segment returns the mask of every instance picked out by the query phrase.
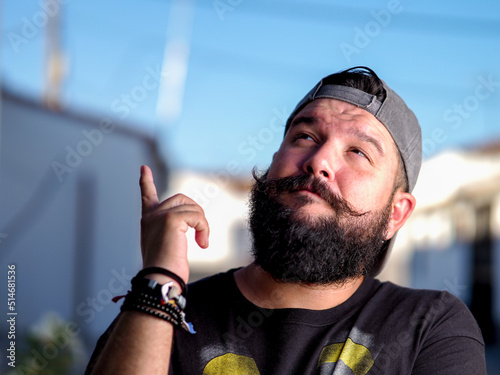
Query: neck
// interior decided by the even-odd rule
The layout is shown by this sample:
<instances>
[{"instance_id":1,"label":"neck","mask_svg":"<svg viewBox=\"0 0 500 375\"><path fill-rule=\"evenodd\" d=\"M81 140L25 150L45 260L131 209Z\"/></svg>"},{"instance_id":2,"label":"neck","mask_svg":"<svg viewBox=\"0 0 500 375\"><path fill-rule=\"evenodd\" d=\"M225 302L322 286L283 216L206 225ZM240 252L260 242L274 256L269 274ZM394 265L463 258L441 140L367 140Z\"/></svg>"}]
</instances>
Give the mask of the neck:
<instances>
[{"instance_id":1,"label":"neck","mask_svg":"<svg viewBox=\"0 0 500 375\"><path fill-rule=\"evenodd\" d=\"M322 310L338 306L350 298L363 282L363 276L348 280L340 284L326 285L315 285L299 283L286 283L277 281L267 272L255 264L251 264L235 272L236 284L243 295L251 302L260 307L269 309L288 308L299 308L315 310Z\"/></svg>"}]
</instances>

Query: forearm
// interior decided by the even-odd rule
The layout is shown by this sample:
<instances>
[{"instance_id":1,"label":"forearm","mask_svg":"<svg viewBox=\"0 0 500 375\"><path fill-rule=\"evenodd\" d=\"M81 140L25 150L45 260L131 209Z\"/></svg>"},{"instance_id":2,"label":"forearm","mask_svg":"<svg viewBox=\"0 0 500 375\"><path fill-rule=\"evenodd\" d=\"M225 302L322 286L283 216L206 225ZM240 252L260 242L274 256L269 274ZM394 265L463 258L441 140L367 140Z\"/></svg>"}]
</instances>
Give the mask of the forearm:
<instances>
[{"instance_id":1,"label":"forearm","mask_svg":"<svg viewBox=\"0 0 500 375\"><path fill-rule=\"evenodd\" d=\"M178 194L162 202L159 201L151 170L147 166L142 166L140 182L142 203L141 234L141 247L144 269L132 281L132 291L127 295L120 315L98 357L93 357L87 371L91 374L159 374L164 375L168 374L172 346L174 325L179 329L185 328L191 331L191 327L184 319L183 311L185 300L179 298L179 294L169 294L177 289L182 295L184 283L189 279L189 266L187 258L187 242L186 233L189 228L195 228L195 240L203 248L208 247L209 226L201 206L188 197ZM144 284L143 277L157 282ZM174 281L172 290L165 284Z\"/></svg>"},{"instance_id":2,"label":"forearm","mask_svg":"<svg viewBox=\"0 0 500 375\"><path fill-rule=\"evenodd\" d=\"M143 313L132 311L125 311L121 315L103 350L100 355L91 374L104 374L108 375L117 374L123 375L132 374L159 374L164 375L168 374L173 335L173 326L164 320Z\"/></svg>"}]
</instances>

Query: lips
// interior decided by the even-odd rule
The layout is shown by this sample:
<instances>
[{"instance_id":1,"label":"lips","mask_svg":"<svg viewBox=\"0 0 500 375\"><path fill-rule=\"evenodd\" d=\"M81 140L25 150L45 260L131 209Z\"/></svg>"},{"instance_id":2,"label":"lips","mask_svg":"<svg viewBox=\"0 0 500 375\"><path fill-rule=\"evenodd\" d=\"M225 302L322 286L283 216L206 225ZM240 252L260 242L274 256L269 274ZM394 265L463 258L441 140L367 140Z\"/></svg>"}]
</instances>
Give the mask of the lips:
<instances>
[{"instance_id":1,"label":"lips","mask_svg":"<svg viewBox=\"0 0 500 375\"><path fill-rule=\"evenodd\" d=\"M305 186L307 187L302 187L298 189L297 189L294 191L301 192L305 192L308 194L310 194L315 195L315 196L324 200L324 199L318 191L311 186Z\"/></svg>"}]
</instances>

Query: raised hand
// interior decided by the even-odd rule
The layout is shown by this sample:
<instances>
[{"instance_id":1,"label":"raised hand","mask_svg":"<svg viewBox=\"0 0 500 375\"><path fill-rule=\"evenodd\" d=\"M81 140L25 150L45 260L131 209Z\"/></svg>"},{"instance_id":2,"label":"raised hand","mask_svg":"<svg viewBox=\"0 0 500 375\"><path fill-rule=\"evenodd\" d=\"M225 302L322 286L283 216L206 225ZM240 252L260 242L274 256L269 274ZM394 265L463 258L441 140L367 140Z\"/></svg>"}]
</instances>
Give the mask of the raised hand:
<instances>
[{"instance_id":1,"label":"raised hand","mask_svg":"<svg viewBox=\"0 0 500 375\"><path fill-rule=\"evenodd\" d=\"M182 194L175 195L162 202L159 201L151 169L146 166L141 166L141 172L140 183L142 200L141 245L144 268L154 266L165 268L177 274L187 283L189 276L189 266L187 258L187 242L186 233L190 227L195 229L195 239L200 247L207 248L209 243L209 226L202 207L190 198Z\"/></svg>"}]
</instances>

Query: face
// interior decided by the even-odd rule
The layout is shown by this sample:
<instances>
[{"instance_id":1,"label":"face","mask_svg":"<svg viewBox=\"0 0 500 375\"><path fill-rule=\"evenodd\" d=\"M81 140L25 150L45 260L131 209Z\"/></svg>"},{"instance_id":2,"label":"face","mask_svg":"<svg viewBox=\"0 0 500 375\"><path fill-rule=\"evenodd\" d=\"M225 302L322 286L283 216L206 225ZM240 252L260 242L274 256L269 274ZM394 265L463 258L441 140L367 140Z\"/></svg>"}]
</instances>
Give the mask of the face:
<instances>
[{"instance_id":1,"label":"face","mask_svg":"<svg viewBox=\"0 0 500 375\"><path fill-rule=\"evenodd\" d=\"M367 111L345 102L329 99L319 99L310 103L296 115L269 169L268 178L276 178L305 175L313 175L325 183L332 192L349 203L353 209L363 212L375 212L384 208L392 194L394 181L398 165L398 155L393 139L383 124ZM283 203L292 206L307 197L310 203L301 207L297 214L310 217L332 214L332 208L318 195L306 189L286 194L282 197Z\"/></svg>"},{"instance_id":2,"label":"face","mask_svg":"<svg viewBox=\"0 0 500 375\"><path fill-rule=\"evenodd\" d=\"M401 227L411 212L415 202L410 194L394 190L394 181L398 165L397 150L390 135L384 126L369 113L350 104L335 100L325 99L311 102L295 117L267 173L261 177L256 176L256 182L251 197L250 227L253 235L253 251L255 262L277 279L284 281L323 284L338 283L370 273L380 253L383 241L392 237L395 231Z\"/></svg>"}]
</instances>

